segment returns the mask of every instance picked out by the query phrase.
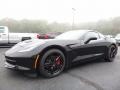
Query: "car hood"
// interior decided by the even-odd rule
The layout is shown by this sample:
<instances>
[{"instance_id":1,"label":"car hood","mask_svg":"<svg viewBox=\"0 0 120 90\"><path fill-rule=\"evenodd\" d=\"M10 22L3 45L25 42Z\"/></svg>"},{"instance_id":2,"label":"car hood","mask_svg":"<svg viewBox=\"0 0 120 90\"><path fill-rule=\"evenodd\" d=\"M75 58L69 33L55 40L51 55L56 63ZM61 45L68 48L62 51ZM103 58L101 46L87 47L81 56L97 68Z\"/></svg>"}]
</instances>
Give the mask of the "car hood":
<instances>
[{"instance_id":1,"label":"car hood","mask_svg":"<svg viewBox=\"0 0 120 90\"><path fill-rule=\"evenodd\" d=\"M45 40L33 39L29 40L23 41L15 45L18 46L23 47L27 47L31 46L40 45L46 42Z\"/></svg>"},{"instance_id":2,"label":"car hood","mask_svg":"<svg viewBox=\"0 0 120 90\"><path fill-rule=\"evenodd\" d=\"M5 54L10 54L15 53L19 51L27 48L36 46L36 47L43 43L45 43L45 41L43 40L39 40L35 39L33 40L28 40L20 42L19 43L15 45L7 51L6 52Z\"/></svg>"},{"instance_id":3,"label":"car hood","mask_svg":"<svg viewBox=\"0 0 120 90\"><path fill-rule=\"evenodd\" d=\"M27 47L31 47L29 46L33 47L31 46L36 46L36 47L44 44L49 45L67 45L79 43L81 41L73 40L66 40L52 39L30 39L32 40L27 40L19 43L14 46Z\"/></svg>"}]
</instances>

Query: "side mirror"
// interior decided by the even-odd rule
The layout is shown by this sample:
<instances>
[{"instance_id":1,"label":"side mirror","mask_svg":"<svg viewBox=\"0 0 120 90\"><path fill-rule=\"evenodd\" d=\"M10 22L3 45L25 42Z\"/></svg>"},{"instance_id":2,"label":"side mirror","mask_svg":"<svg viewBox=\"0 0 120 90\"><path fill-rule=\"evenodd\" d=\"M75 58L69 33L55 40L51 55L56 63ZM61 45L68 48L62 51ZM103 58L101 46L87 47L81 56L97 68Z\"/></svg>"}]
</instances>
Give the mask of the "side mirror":
<instances>
[{"instance_id":1,"label":"side mirror","mask_svg":"<svg viewBox=\"0 0 120 90\"><path fill-rule=\"evenodd\" d=\"M97 38L95 37L91 37L93 38L90 38L84 43L87 44L92 40L97 40Z\"/></svg>"}]
</instances>

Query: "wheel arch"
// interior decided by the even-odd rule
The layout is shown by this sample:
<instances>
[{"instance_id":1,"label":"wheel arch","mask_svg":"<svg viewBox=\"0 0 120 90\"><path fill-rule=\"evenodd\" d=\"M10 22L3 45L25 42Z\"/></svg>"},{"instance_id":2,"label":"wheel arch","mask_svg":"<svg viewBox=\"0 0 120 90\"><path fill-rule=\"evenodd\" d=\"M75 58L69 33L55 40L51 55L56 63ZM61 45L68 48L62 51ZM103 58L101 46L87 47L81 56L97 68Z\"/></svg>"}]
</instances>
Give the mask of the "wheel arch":
<instances>
[{"instance_id":1,"label":"wheel arch","mask_svg":"<svg viewBox=\"0 0 120 90\"><path fill-rule=\"evenodd\" d=\"M118 51L117 45L114 43L112 43L106 46L105 57L107 54L109 49L113 44L117 49Z\"/></svg>"},{"instance_id":2,"label":"wheel arch","mask_svg":"<svg viewBox=\"0 0 120 90\"><path fill-rule=\"evenodd\" d=\"M50 46L49 46L42 50L42 52L40 52L40 57L42 55L47 51L51 49L57 49L61 51L62 51L66 58L66 51L62 46L56 45L52 45Z\"/></svg>"},{"instance_id":3,"label":"wheel arch","mask_svg":"<svg viewBox=\"0 0 120 90\"><path fill-rule=\"evenodd\" d=\"M112 44L108 45L106 52L105 59L107 62L111 62L115 59L113 57L113 59L109 57L109 50L112 46L116 48L117 51L116 52L117 55L118 48L116 44L114 43L110 43Z\"/></svg>"},{"instance_id":4,"label":"wheel arch","mask_svg":"<svg viewBox=\"0 0 120 90\"><path fill-rule=\"evenodd\" d=\"M113 43L109 46L114 45L117 49L118 52L118 46L114 43Z\"/></svg>"},{"instance_id":5,"label":"wheel arch","mask_svg":"<svg viewBox=\"0 0 120 90\"><path fill-rule=\"evenodd\" d=\"M108 47L108 50L112 45L115 46L117 49L117 45L115 43L111 43Z\"/></svg>"},{"instance_id":6,"label":"wheel arch","mask_svg":"<svg viewBox=\"0 0 120 90\"><path fill-rule=\"evenodd\" d=\"M62 46L56 45L52 45L50 46L49 46L43 49L39 54L40 57L39 58L41 61L42 56L43 58L44 53L48 51L49 50L53 49L57 49L60 50L64 55L66 60L67 56L67 52ZM39 62L38 60L37 67L36 69L38 69L39 65L40 65L40 61ZM67 62L66 63L67 65Z\"/></svg>"},{"instance_id":7,"label":"wheel arch","mask_svg":"<svg viewBox=\"0 0 120 90\"><path fill-rule=\"evenodd\" d=\"M117 45L113 43L109 46L114 45L116 48L117 46Z\"/></svg>"}]
</instances>

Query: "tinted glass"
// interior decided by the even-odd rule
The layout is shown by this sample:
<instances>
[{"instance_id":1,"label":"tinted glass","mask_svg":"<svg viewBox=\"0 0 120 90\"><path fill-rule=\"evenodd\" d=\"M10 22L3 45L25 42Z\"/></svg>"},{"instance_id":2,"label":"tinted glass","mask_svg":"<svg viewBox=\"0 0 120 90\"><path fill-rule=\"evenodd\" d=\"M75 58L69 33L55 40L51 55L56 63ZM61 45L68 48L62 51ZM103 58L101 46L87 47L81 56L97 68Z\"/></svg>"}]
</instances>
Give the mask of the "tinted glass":
<instances>
[{"instance_id":1,"label":"tinted glass","mask_svg":"<svg viewBox=\"0 0 120 90\"><path fill-rule=\"evenodd\" d=\"M0 33L4 33L4 29L0 29Z\"/></svg>"},{"instance_id":2,"label":"tinted glass","mask_svg":"<svg viewBox=\"0 0 120 90\"><path fill-rule=\"evenodd\" d=\"M83 30L77 30L73 31L69 31L62 34L56 37L55 39L60 39L73 40L77 40L81 38L85 33L87 31Z\"/></svg>"},{"instance_id":3,"label":"tinted glass","mask_svg":"<svg viewBox=\"0 0 120 90\"><path fill-rule=\"evenodd\" d=\"M99 39L99 37L98 33L94 32L89 32L84 36L83 40L86 41L91 38L93 37L97 37L95 38Z\"/></svg>"},{"instance_id":4,"label":"tinted glass","mask_svg":"<svg viewBox=\"0 0 120 90\"><path fill-rule=\"evenodd\" d=\"M103 34L99 33L100 38L105 38L105 36Z\"/></svg>"}]
</instances>

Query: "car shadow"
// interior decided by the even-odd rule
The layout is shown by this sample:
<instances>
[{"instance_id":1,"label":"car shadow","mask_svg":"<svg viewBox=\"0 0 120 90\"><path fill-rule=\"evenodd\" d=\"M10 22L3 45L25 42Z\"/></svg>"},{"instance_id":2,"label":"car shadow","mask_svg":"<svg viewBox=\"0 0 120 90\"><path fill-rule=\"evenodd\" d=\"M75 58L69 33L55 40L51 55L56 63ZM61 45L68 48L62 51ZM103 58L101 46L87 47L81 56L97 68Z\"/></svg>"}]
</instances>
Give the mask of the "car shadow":
<instances>
[{"instance_id":1,"label":"car shadow","mask_svg":"<svg viewBox=\"0 0 120 90\"><path fill-rule=\"evenodd\" d=\"M14 79L20 80L18 79L22 80L20 79L29 80L27 79L31 80L35 80L39 78L40 79L44 79L40 74L39 76L35 73L30 73L21 71L11 70L7 69L7 77Z\"/></svg>"}]
</instances>

